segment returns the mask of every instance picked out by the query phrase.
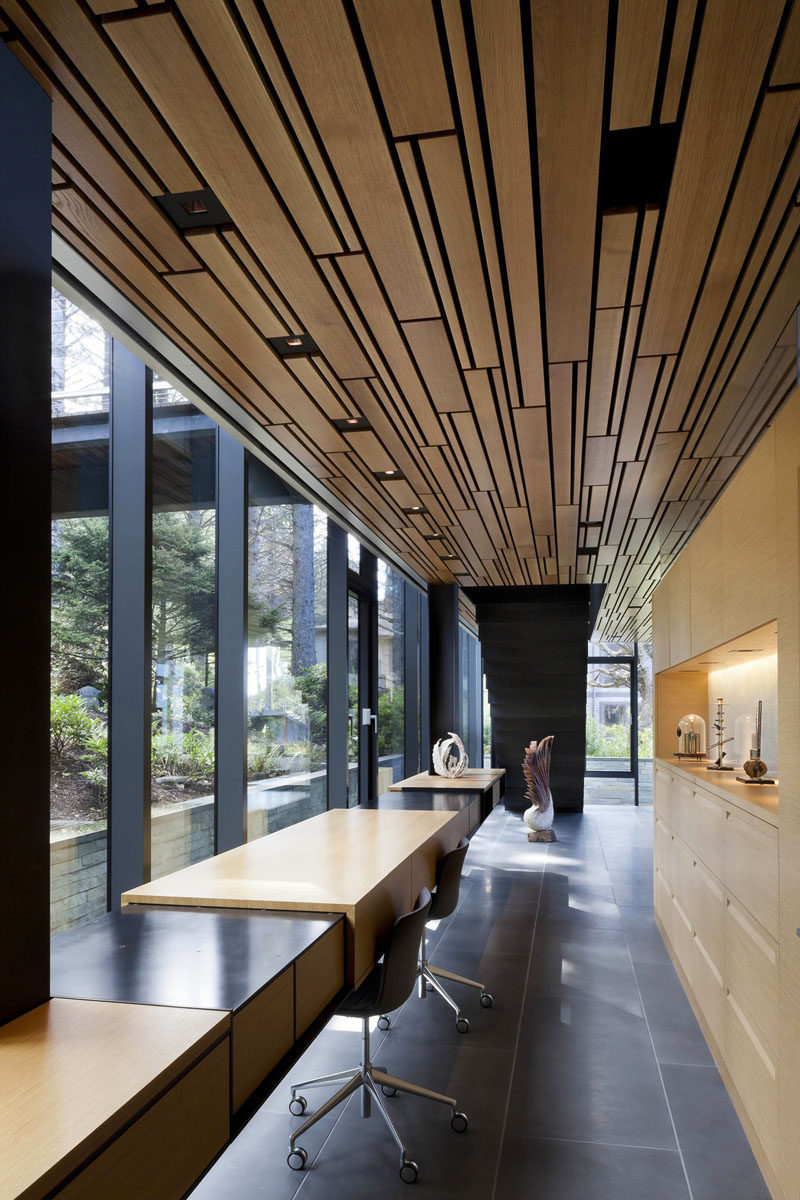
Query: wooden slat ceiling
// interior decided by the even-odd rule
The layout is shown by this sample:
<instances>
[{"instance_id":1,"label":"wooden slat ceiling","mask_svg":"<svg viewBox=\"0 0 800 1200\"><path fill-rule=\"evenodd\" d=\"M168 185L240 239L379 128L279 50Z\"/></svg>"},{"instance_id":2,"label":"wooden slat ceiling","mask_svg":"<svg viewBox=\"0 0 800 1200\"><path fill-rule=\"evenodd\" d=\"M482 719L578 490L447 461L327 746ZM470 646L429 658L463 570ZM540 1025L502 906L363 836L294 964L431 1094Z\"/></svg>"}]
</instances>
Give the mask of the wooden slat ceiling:
<instances>
[{"instance_id":1,"label":"wooden slat ceiling","mask_svg":"<svg viewBox=\"0 0 800 1200\"><path fill-rule=\"evenodd\" d=\"M618 640L648 636L651 589L796 382L794 311L800 299L800 0L287 0L0 0L0 28L8 45L54 99L54 227L241 404L269 433L428 580L472 584L606 583L598 634ZM181 233L153 197L210 186L232 221L219 229ZM321 351L311 358L281 360L265 338L308 331ZM333 421L363 415L371 428L343 435Z\"/></svg>"}]
</instances>

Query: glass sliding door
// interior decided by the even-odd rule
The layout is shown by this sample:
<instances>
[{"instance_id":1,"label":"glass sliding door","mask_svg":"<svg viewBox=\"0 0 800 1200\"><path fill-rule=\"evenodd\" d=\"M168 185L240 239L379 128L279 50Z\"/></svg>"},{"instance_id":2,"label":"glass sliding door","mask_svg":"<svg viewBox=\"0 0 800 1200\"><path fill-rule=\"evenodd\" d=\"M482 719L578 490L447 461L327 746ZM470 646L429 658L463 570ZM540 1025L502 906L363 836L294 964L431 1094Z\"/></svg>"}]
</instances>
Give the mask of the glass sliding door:
<instances>
[{"instance_id":1,"label":"glass sliding door","mask_svg":"<svg viewBox=\"0 0 800 1200\"><path fill-rule=\"evenodd\" d=\"M404 581L386 563L379 559L377 564L378 675L378 709L377 713L378 765L377 794L381 794L393 783L405 776L405 608Z\"/></svg>"},{"instance_id":2,"label":"glass sliding door","mask_svg":"<svg viewBox=\"0 0 800 1200\"><path fill-rule=\"evenodd\" d=\"M153 879L214 854L216 619L216 425L167 383L155 377L153 386L152 573L152 610L151 875Z\"/></svg>"},{"instance_id":3,"label":"glass sliding door","mask_svg":"<svg viewBox=\"0 0 800 1200\"><path fill-rule=\"evenodd\" d=\"M258 459L248 457L248 524L247 771L248 839L256 838L326 810L327 804L327 526L325 515L289 488Z\"/></svg>"},{"instance_id":4,"label":"glass sliding door","mask_svg":"<svg viewBox=\"0 0 800 1200\"><path fill-rule=\"evenodd\" d=\"M635 644L590 644L587 674L587 690L585 795L588 801L594 803L638 803L638 676Z\"/></svg>"},{"instance_id":5,"label":"glass sliding door","mask_svg":"<svg viewBox=\"0 0 800 1200\"><path fill-rule=\"evenodd\" d=\"M111 336L55 289L52 294L52 365L51 688L50 771L51 931L55 932L79 924L106 912L107 900L109 661L109 427Z\"/></svg>"}]
</instances>

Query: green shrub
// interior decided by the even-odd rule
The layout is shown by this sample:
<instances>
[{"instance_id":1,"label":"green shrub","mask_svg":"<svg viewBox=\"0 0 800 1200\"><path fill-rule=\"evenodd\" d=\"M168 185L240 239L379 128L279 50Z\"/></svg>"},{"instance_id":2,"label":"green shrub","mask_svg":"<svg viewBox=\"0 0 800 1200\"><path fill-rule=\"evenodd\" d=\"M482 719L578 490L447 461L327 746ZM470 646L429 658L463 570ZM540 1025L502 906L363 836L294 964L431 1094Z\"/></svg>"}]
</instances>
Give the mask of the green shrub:
<instances>
[{"instance_id":1,"label":"green shrub","mask_svg":"<svg viewBox=\"0 0 800 1200\"><path fill-rule=\"evenodd\" d=\"M50 704L50 750L59 758L81 745L91 733L93 722L79 696L75 694L64 694L52 693Z\"/></svg>"}]
</instances>

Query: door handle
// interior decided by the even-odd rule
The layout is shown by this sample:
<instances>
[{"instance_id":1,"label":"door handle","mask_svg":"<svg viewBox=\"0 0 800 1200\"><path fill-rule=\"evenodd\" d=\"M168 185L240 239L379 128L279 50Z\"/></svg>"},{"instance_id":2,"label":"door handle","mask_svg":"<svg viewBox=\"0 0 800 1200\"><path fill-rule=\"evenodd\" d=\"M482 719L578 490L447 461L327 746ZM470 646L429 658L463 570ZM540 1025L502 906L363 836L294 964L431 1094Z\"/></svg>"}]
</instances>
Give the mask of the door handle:
<instances>
[{"instance_id":1,"label":"door handle","mask_svg":"<svg viewBox=\"0 0 800 1200\"><path fill-rule=\"evenodd\" d=\"M371 708L362 708L362 726L369 726L372 721L374 732L377 733L377 714L371 712Z\"/></svg>"}]
</instances>

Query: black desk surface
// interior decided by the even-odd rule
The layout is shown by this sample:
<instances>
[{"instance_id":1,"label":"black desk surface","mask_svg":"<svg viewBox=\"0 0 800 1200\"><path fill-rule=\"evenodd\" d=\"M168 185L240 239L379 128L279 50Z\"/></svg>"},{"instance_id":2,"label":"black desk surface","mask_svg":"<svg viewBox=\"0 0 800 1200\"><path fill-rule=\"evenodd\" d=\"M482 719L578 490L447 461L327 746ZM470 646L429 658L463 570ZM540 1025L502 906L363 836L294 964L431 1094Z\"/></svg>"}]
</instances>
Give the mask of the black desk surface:
<instances>
[{"instance_id":1,"label":"black desk surface","mask_svg":"<svg viewBox=\"0 0 800 1200\"><path fill-rule=\"evenodd\" d=\"M430 811L460 811L467 807L475 798L475 792L462 792L435 789L425 790L410 790L386 792L362 806L371 809L398 809Z\"/></svg>"},{"instance_id":2,"label":"black desk surface","mask_svg":"<svg viewBox=\"0 0 800 1200\"><path fill-rule=\"evenodd\" d=\"M109 913L85 925L57 934L51 940L51 994L58 997L236 1011L343 918L338 914L265 912L255 910L193 909L152 906L128 906L119 913Z\"/></svg>"}]
</instances>

